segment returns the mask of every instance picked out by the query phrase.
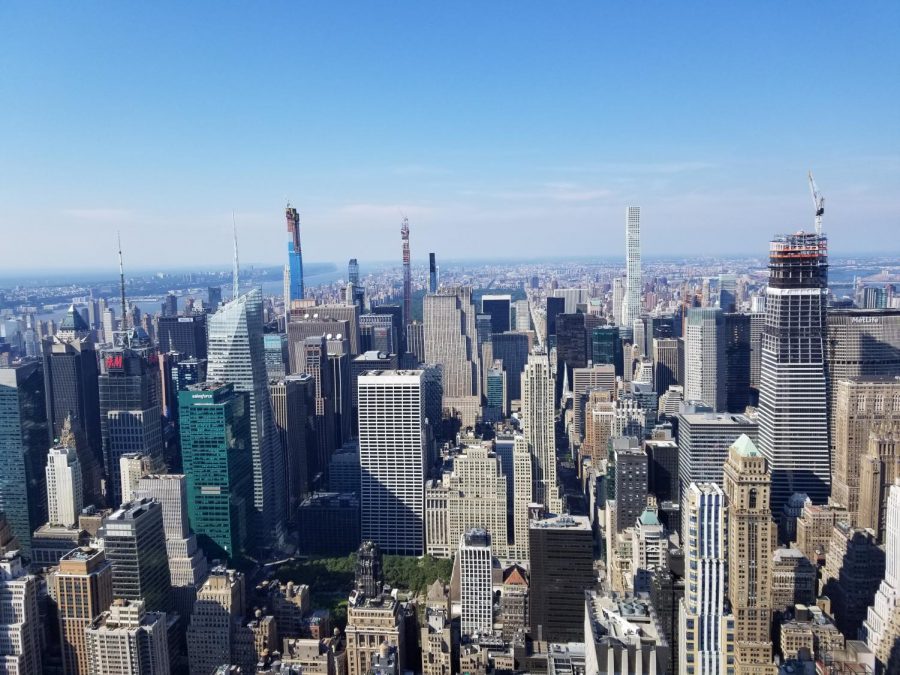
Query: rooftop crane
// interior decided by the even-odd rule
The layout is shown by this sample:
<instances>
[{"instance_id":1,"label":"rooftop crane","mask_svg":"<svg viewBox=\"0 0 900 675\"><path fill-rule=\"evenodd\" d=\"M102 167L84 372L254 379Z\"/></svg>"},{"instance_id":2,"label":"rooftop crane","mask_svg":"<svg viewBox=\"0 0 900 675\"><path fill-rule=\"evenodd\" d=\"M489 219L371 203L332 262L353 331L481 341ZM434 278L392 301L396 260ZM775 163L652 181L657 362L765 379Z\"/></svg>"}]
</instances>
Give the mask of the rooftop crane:
<instances>
[{"instance_id":1,"label":"rooftop crane","mask_svg":"<svg viewBox=\"0 0 900 675\"><path fill-rule=\"evenodd\" d=\"M821 235L822 231L822 218L825 209L824 204L825 203L824 196L820 194L811 171L809 171L808 176L811 193L814 202L815 214L815 231L817 235Z\"/></svg>"}]
</instances>

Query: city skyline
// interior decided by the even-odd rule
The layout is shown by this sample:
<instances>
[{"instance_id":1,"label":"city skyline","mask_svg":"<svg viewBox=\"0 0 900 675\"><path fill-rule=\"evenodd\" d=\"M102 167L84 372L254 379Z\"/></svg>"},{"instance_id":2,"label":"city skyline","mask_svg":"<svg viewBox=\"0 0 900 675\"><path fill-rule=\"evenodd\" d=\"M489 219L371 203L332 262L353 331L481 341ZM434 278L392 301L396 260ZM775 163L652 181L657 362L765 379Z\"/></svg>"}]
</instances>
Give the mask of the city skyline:
<instances>
[{"instance_id":1,"label":"city skyline","mask_svg":"<svg viewBox=\"0 0 900 675\"><path fill-rule=\"evenodd\" d=\"M40 8L0 2L0 125L0 287L0 669L22 675L301 675L774 675L900 672L900 145L899 4L674 4L542 3L501 0L488 4L320 3L121 5Z\"/></svg>"},{"instance_id":2,"label":"city skyline","mask_svg":"<svg viewBox=\"0 0 900 675\"><path fill-rule=\"evenodd\" d=\"M629 203L644 207L644 254L704 252L752 253L777 232L813 228L804 172L813 169L828 200L827 230L835 252L859 253L873 250L898 222L900 199L895 187L900 169L896 73L900 54L890 39L897 5L873 3L851 9L829 3L829 12L762 4L741 15L741 31L734 30L734 10L718 7L607 8L579 3L561 15L535 6L498 5L481 9L477 23L450 9L404 6L388 12L360 4L350 8L275 6L265 13L239 8L179 7L179 23L164 13L135 8L104 11L81 8L44 13L14 2L0 9L2 24L12 26L0 55L12 67L0 88L0 120L15 130L1 159L0 232L20 244L0 252L0 266L11 271L27 264L20 250L35 248L50 231L59 245L42 248L47 265L106 260L101 247L121 229L132 269L152 264L154 247L136 244L151 230L174 264L210 264L231 259L227 231L234 209L245 260L278 262L284 239L281 211L288 200L299 209L305 253L309 261L397 258L396 230L402 214L409 216L414 259L436 250L440 259L465 258L465 243L474 239L511 255L564 254L574 236L600 257L619 250L621 213ZM276 39L286 26L295 26L300 39ZM206 242L200 249L174 245L186 238ZM192 26L211 23L199 40ZM853 236L864 226L869 237Z\"/></svg>"}]
</instances>

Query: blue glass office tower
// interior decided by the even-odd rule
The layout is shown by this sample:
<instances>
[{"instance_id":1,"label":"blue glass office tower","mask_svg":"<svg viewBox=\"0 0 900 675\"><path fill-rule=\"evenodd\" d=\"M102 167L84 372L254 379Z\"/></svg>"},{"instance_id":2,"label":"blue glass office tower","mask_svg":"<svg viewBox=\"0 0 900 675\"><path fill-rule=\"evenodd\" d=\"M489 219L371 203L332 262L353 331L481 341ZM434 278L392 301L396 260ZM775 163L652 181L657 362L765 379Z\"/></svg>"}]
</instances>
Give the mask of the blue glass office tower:
<instances>
[{"instance_id":1,"label":"blue glass office tower","mask_svg":"<svg viewBox=\"0 0 900 675\"><path fill-rule=\"evenodd\" d=\"M302 300L304 296L303 267L300 234L300 223L298 211L288 203L285 213L288 236L288 268L289 278L288 283L289 301Z\"/></svg>"}]
</instances>

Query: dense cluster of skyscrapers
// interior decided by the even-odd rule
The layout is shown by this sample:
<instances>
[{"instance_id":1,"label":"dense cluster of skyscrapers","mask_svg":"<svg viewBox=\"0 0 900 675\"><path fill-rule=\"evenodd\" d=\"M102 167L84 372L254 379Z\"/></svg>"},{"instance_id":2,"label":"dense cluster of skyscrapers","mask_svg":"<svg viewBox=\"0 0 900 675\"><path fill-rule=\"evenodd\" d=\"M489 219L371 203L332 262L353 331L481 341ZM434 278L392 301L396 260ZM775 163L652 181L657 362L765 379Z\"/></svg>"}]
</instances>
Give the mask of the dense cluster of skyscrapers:
<instances>
[{"instance_id":1,"label":"dense cluster of skyscrapers","mask_svg":"<svg viewBox=\"0 0 900 675\"><path fill-rule=\"evenodd\" d=\"M301 673L363 675L482 673L745 675L749 674L900 672L900 297L860 287L852 300L829 291L827 239L818 229L773 238L766 271L723 269L716 277L648 278L642 271L639 207L625 211L625 270L561 286L556 277L476 288L429 256L427 274L412 274L409 221L401 225L402 268L395 284L375 293L355 257L332 295L304 284L299 212L286 206L288 245L282 296L265 296L259 288L241 289L236 245L231 298L211 287L204 301L182 303L171 293L155 315L123 302L119 321L103 297L73 304L53 330L36 337L34 316L4 316L0 344L0 671L19 674ZM285 580L294 561L351 555L354 580L338 590ZM449 574L413 588L388 586L384 555L452 561Z\"/></svg>"}]
</instances>

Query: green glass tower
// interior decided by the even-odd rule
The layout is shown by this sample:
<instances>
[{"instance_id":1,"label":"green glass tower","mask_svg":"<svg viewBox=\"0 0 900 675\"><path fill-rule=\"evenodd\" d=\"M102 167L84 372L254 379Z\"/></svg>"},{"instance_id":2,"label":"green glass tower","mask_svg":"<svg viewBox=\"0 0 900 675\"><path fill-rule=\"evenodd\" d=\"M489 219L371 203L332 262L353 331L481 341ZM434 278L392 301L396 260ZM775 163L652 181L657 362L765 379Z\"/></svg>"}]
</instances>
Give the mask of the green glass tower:
<instances>
[{"instance_id":1,"label":"green glass tower","mask_svg":"<svg viewBox=\"0 0 900 675\"><path fill-rule=\"evenodd\" d=\"M201 546L208 557L233 559L246 550L248 538L248 518L253 501L250 419L247 395L235 391L232 384L208 382L190 386L179 393L180 432L184 472L187 480L189 518Z\"/></svg>"}]
</instances>

